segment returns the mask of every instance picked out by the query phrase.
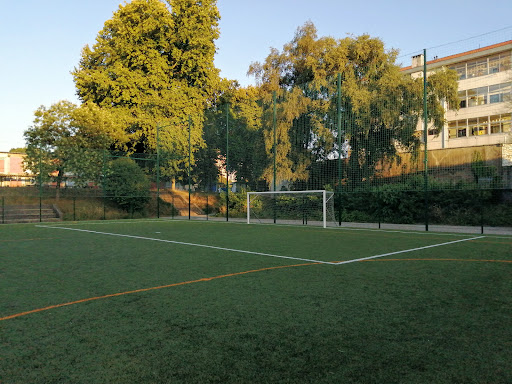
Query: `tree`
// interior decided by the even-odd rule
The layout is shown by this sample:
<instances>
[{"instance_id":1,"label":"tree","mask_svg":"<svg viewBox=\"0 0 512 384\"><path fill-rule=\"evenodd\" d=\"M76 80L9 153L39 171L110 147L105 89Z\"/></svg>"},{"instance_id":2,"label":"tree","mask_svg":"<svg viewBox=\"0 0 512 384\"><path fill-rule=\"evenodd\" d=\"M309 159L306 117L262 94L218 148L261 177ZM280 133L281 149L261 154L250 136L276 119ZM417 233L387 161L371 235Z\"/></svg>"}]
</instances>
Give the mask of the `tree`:
<instances>
[{"instance_id":1,"label":"tree","mask_svg":"<svg viewBox=\"0 0 512 384\"><path fill-rule=\"evenodd\" d=\"M105 179L104 188L107 198L113 201L121 208L127 211L138 211L142 210L150 199L150 183L144 172L133 159L127 158L119 158L110 162Z\"/></svg>"},{"instance_id":2,"label":"tree","mask_svg":"<svg viewBox=\"0 0 512 384\"><path fill-rule=\"evenodd\" d=\"M219 71L214 65L214 57L216 50L215 42L220 36L218 25L220 15L216 6L216 0L168 0L171 6L174 29L174 42L169 60L173 69L173 79L182 80L188 85L200 91L203 96L212 96L219 88Z\"/></svg>"},{"instance_id":3,"label":"tree","mask_svg":"<svg viewBox=\"0 0 512 384\"><path fill-rule=\"evenodd\" d=\"M46 180L53 179L59 189L67 173L72 174L74 182L81 187L89 182L99 182L103 160L103 150L108 148L113 143L124 142L124 133L120 131L117 119L108 112L91 103L86 103L80 107L68 101L61 101L49 107L41 106L35 113L34 125L23 133L27 144L26 153L25 167L34 173L38 173Z\"/></svg>"},{"instance_id":4,"label":"tree","mask_svg":"<svg viewBox=\"0 0 512 384\"><path fill-rule=\"evenodd\" d=\"M416 132L418 123L423 114L423 90L422 79L415 79L402 75L396 62L397 50L386 51L381 40L367 35L337 39L329 37L318 38L315 26L310 22L299 28L293 40L283 48L283 52L273 49L263 64L253 63L249 72L256 77L268 101L272 92L276 92L278 99L277 151L276 156L278 179L301 180L308 176L312 164L340 156L348 159L348 169L345 175L352 187L374 178L378 163L397 160L401 151L416 152L421 144ZM444 110L441 102L445 100L455 106L457 99L457 77L454 71L443 70L428 76L428 121L440 128L444 122ZM337 74L341 77L342 148L338 148L337 105ZM267 153L271 156L272 134L267 127L265 138ZM265 171L269 178L270 167Z\"/></svg>"},{"instance_id":5,"label":"tree","mask_svg":"<svg viewBox=\"0 0 512 384\"><path fill-rule=\"evenodd\" d=\"M236 81L224 81L221 92L216 96L215 101L206 112L206 123L204 131L205 148L200 151L199 171L210 169L210 174L202 176L202 179L212 180L212 174L217 179L219 165L225 169L227 159L228 161L229 174L235 174L237 182L247 184L252 188L256 188L257 182L261 179L263 171L267 163L261 127L261 107L258 102L259 92L257 88L253 87L242 88ZM229 147L229 158L225 159L228 152L227 144Z\"/></svg>"},{"instance_id":6,"label":"tree","mask_svg":"<svg viewBox=\"0 0 512 384\"><path fill-rule=\"evenodd\" d=\"M26 149L25 147L21 147L19 148L11 148L9 151L9 153L20 153L24 154L26 153Z\"/></svg>"},{"instance_id":7,"label":"tree","mask_svg":"<svg viewBox=\"0 0 512 384\"><path fill-rule=\"evenodd\" d=\"M128 135L127 149L134 152L156 152L157 125L159 126L160 150L174 155L167 157L166 173L172 175L185 166L188 153L188 135L189 117L192 121L191 142L193 153L203 145L202 138L203 110L218 81L218 71L213 64L215 49L214 41L219 37L218 26L219 14L214 0L201 1L193 0L168 0L172 13L164 2L156 0L135 0L120 7L99 33L93 47L85 46L78 68L74 69L73 74L79 97L84 102L89 101L103 108L115 110L123 124Z\"/></svg>"}]
</instances>

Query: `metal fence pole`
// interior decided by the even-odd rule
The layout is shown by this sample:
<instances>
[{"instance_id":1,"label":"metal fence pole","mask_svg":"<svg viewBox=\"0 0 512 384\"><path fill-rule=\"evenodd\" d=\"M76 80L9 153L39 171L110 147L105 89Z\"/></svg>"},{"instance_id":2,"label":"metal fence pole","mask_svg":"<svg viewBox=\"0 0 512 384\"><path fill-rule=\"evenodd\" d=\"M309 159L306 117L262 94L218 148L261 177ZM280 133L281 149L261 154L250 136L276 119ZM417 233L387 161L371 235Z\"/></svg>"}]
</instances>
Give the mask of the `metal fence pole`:
<instances>
[{"instance_id":1,"label":"metal fence pole","mask_svg":"<svg viewBox=\"0 0 512 384\"><path fill-rule=\"evenodd\" d=\"M338 211L338 223L341 227L342 219L342 195L341 191L342 185L342 157L341 144L342 146L341 137L341 121L342 123L341 114L341 73L338 73L337 78L337 115L338 149Z\"/></svg>"},{"instance_id":2,"label":"metal fence pole","mask_svg":"<svg viewBox=\"0 0 512 384\"><path fill-rule=\"evenodd\" d=\"M226 221L229 221L229 103L227 103L226 106Z\"/></svg>"},{"instance_id":3,"label":"metal fence pole","mask_svg":"<svg viewBox=\"0 0 512 384\"><path fill-rule=\"evenodd\" d=\"M423 51L423 104L424 114L423 118L424 122L424 130L423 134L424 146L424 189L425 229L427 232L429 229L429 195L428 190L429 186L428 179L428 148L427 144L428 134L428 126L427 85L427 59L426 48Z\"/></svg>"},{"instance_id":4,"label":"metal fence pole","mask_svg":"<svg viewBox=\"0 0 512 384\"><path fill-rule=\"evenodd\" d=\"M42 220L42 152L40 148L39 155L39 222L43 221Z\"/></svg>"},{"instance_id":5,"label":"metal fence pole","mask_svg":"<svg viewBox=\"0 0 512 384\"><path fill-rule=\"evenodd\" d=\"M273 91L273 120L272 124L273 132L273 191L276 192L276 179L277 175L276 166L276 153L277 149L276 144L276 123L277 125L276 116L276 91ZM275 224L276 222L277 209L276 204L276 197L274 193L273 198L273 220Z\"/></svg>"},{"instance_id":6,"label":"metal fence pole","mask_svg":"<svg viewBox=\"0 0 512 384\"><path fill-rule=\"evenodd\" d=\"M479 196L480 214L480 220L481 230L481 234L484 234L484 206L483 201L484 203L484 196L483 191L480 187Z\"/></svg>"},{"instance_id":7,"label":"metal fence pole","mask_svg":"<svg viewBox=\"0 0 512 384\"><path fill-rule=\"evenodd\" d=\"M103 155L102 174L102 191L103 211L103 220L106 220L106 189L105 191L106 183L106 150L103 150Z\"/></svg>"},{"instance_id":8,"label":"metal fence pole","mask_svg":"<svg viewBox=\"0 0 512 384\"><path fill-rule=\"evenodd\" d=\"M191 220L191 118L189 114L188 119L188 219Z\"/></svg>"},{"instance_id":9,"label":"metal fence pole","mask_svg":"<svg viewBox=\"0 0 512 384\"><path fill-rule=\"evenodd\" d=\"M156 168L157 175L156 173L157 193L157 218L160 218L160 154L159 135L160 125L158 124L157 123L156 142L157 157L156 162Z\"/></svg>"}]
</instances>

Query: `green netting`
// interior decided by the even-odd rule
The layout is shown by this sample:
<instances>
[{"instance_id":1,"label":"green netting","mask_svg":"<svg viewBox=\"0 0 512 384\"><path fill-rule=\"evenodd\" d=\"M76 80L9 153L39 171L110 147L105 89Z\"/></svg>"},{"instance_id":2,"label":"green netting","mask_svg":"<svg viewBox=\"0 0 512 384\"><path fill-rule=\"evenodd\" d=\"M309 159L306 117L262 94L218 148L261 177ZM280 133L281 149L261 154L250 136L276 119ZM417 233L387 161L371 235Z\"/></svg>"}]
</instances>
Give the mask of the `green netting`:
<instances>
[{"instance_id":1,"label":"green netting","mask_svg":"<svg viewBox=\"0 0 512 384\"><path fill-rule=\"evenodd\" d=\"M242 218L246 215L246 191L326 190L335 192L335 209L337 222L354 221L408 223L470 224L512 225L509 218L512 183L512 146L510 138L512 112L512 29L507 29L493 35L417 52L375 64L354 60L341 71L323 76L311 74L302 78L289 74L276 82L263 83L257 88L231 90L210 105L200 117L190 117L188 125L156 124L145 151L135 148L128 152L73 147L63 148L32 148L31 161L27 163L27 187L15 191L2 188L2 215L4 223L8 205L39 205L41 221L43 205L57 205L68 220L105 219L128 217ZM128 159L140 174L131 189L116 180L112 167L119 159ZM177 130L188 130L188 140L167 145ZM10 183L5 176L1 185Z\"/></svg>"}]
</instances>

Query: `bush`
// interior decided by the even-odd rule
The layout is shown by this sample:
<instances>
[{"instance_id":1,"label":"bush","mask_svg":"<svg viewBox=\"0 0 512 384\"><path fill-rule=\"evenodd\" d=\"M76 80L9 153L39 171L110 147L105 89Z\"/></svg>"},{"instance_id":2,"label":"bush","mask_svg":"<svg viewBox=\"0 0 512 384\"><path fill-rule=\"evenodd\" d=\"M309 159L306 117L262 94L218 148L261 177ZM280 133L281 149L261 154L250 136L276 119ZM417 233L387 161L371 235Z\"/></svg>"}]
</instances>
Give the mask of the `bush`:
<instances>
[{"instance_id":1,"label":"bush","mask_svg":"<svg viewBox=\"0 0 512 384\"><path fill-rule=\"evenodd\" d=\"M433 224L460 225L478 225L482 224L494 226L510 226L512 222L511 216L512 206L504 200L504 192L498 189L494 190L479 189L477 183L468 186L445 184L432 180L429 185L431 189L428 194L428 212L429 222ZM425 219L425 198L423 181L416 177L403 184L390 184L376 187L371 190L359 190L348 193L343 193L341 204L342 214L342 221L379 222L408 224L415 223L423 223ZM335 202L336 206L335 212L338 213L338 198Z\"/></svg>"},{"instance_id":2,"label":"bush","mask_svg":"<svg viewBox=\"0 0 512 384\"><path fill-rule=\"evenodd\" d=\"M230 217L245 217L247 210L247 193L245 189L243 189L237 192L229 192L229 213ZM223 215L226 213L226 209L227 193L223 191L220 195L220 199L219 203L220 205L219 210L219 214Z\"/></svg>"},{"instance_id":3,"label":"bush","mask_svg":"<svg viewBox=\"0 0 512 384\"><path fill-rule=\"evenodd\" d=\"M134 160L127 158L118 158L110 163L104 186L107 199L111 200L119 207L127 211L139 211L143 210L150 199L150 183L143 171Z\"/></svg>"}]
</instances>

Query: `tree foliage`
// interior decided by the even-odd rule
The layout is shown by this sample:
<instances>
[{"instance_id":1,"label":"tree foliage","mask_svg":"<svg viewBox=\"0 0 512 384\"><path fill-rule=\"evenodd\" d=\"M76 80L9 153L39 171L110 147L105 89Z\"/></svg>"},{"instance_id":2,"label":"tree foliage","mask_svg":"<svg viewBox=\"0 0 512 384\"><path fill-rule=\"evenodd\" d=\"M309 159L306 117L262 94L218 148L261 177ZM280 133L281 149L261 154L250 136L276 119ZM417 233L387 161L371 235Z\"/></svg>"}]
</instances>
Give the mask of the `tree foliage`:
<instances>
[{"instance_id":1,"label":"tree foliage","mask_svg":"<svg viewBox=\"0 0 512 384\"><path fill-rule=\"evenodd\" d=\"M101 170L103 163L103 150L107 149L113 143L125 141L124 135L115 117L105 110L91 103L86 103L79 107L68 101L61 101L48 107L42 106L35 112L34 124L24 134L27 145L26 150L25 168L36 174L41 174L43 180L53 179L59 188L67 173L71 176L76 185L81 186L85 185L89 182L98 182L101 175Z\"/></svg>"},{"instance_id":2,"label":"tree foliage","mask_svg":"<svg viewBox=\"0 0 512 384\"><path fill-rule=\"evenodd\" d=\"M348 168L344 175L353 186L365 181L370 181L375 174L378 162L397 160L400 151L417 151L421 142L416 133L418 123L423 115L423 80L402 75L396 61L397 51L386 51L382 40L366 35L336 39L329 37L318 38L315 26L310 22L299 28L293 40L280 52L274 48L263 63L253 63L249 72L255 76L268 103L273 92L278 95L276 141L276 158L278 179L292 181L307 178L312 163L340 156L348 159ZM429 75L427 93L429 123L440 128L444 123L443 100L456 105L457 95L457 75L452 71L442 70ZM338 146L337 113L337 74L341 75L341 147ZM268 154L272 155L273 133L270 128L270 108L266 110L265 146ZM271 170L268 166L265 172L267 180L271 179Z\"/></svg>"},{"instance_id":3,"label":"tree foliage","mask_svg":"<svg viewBox=\"0 0 512 384\"><path fill-rule=\"evenodd\" d=\"M251 188L255 188L257 180L259 180L268 160L266 156L263 141L263 132L261 128L261 117L262 111L261 106L258 102L259 90L254 87L241 88L236 82L225 81L222 86L223 90L217 95L216 100L205 112L206 120L204 135L206 146L200 153L200 170L211 170L207 179L212 180L212 175L216 175L214 179L219 178L218 167L226 168L226 159L230 175L235 173L238 183L249 184Z\"/></svg>"},{"instance_id":4,"label":"tree foliage","mask_svg":"<svg viewBox=\"0 0 512 384\"><path fill-rule=\"evenodd\" d=\"M14 153L25 154L26 152L26 148L24 147L19 147L17 148L11 148L9 151L9 153Z\"/></svg>"},{"instance_id":5,"label":"tree foliage","mask_svg":"<svg viewBox=\"0 0 512 384\"><path fill-rule=\"evenodd\" d=\"M127 158L119 158L110 162L104 182L104 189L107 198L113 201L119 207L127 211L140 211L145 207L150 198L150 183L144 172L133 159Z\"/></svg>"},{"instance_id":6,"label":"tree foliage","mask_svg":"<svg viewBox=\"0 0 512 384\"><path fill-rule=\"evenodd\" d=\"M84 102L89 101L103 108L114 110L122 123L128 136L126 146L129 151L156 152L157 125L160 127L160 149L177 155L167 163L168 173L174 173L186 163L175 159L186 158L188 150L188 127L189 115L192 120L191 143L194 152L203 145L202 138L203 110L218 83L218 70L214 67L215 39L219 37L218 26L219 14L214 0L203 1L191 0L169 0L166 4L158 0L135 0L120 7L99 33L92 48L84 46L79 66L72 71L79 97Z\"/></svg>"}]
</instances>

